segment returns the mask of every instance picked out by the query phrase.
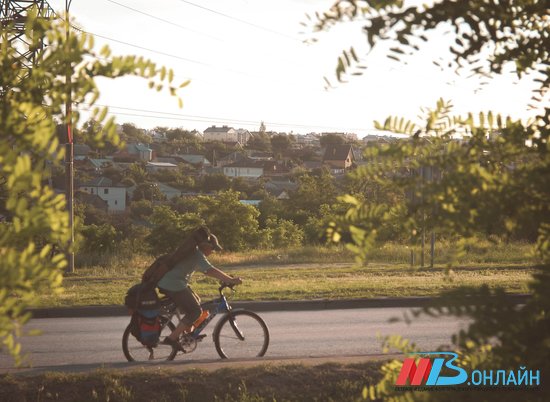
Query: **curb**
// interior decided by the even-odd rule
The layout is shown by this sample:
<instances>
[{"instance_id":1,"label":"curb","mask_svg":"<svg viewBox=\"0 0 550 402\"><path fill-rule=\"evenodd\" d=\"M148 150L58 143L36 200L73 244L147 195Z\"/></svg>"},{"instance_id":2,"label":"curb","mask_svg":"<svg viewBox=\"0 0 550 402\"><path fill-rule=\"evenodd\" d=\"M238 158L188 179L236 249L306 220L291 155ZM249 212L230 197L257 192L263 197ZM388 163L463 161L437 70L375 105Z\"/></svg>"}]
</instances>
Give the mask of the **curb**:
<instances>
[{"instance_id":1,"label":"curb","mask_svg":"<svg viewBox=\"0 0 550 402\"><path fill-rule=\"evenodd\" d=\"M425 306L438 299L431 297L406 297L404 298L379 298L359 299L325 300L277 301L246 301L230 303L234 309L243 308L258 312L283 311L306 311L340 309L371 308L390 308L394 307L409 308L416 308ZM29 309L33 318L69 318L92 317L105 317L128 316L128 311L126 307L121 305L109 305L104 306L61 307L57 308L43 308ZM527 294L515 294L506 296L516 304L524 304L531 296Z\"/></svg>"}]
</instances>

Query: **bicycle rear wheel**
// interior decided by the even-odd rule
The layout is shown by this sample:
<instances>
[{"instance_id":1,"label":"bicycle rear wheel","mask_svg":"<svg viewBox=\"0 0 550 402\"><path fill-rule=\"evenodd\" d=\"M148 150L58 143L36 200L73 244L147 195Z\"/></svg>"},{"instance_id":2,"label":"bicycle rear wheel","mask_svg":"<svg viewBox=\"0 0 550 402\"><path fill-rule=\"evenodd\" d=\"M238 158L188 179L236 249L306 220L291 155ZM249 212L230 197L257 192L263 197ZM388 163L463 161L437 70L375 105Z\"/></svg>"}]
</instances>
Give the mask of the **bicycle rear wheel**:
<instances>
[{"instance_id":1,"label":"bicycle rear wheel","mask_svg":"<svg viewBox=\"0 0 550 402\"><path fill-rule=\"evenodd\" d=\"M219 322L214 330L213 337L216 349L221 358L244 359L264 356L267 350L269 343L269 332L267 326L261 317L250 311L241 310L226 314Z\"/></svg>"},{"instance_id":2,"label":"bicycle rear wheel","mask_svg":"<svg viewBox=\"0 0 550 402\"><path fill-rule=\"evenodd\" d=\"M124 354L128 361L145 362L150 361L173 360L177 353L177 350L167 345L163 345L159 343L156 347L147 347L140 343L131 333L131 326L129 324L124 332L122 339L122 347ZM175 329L175 325L172 322L161 316L160 320L161 330L160 340L171 333Z\"/></svg>"}]
</instances>

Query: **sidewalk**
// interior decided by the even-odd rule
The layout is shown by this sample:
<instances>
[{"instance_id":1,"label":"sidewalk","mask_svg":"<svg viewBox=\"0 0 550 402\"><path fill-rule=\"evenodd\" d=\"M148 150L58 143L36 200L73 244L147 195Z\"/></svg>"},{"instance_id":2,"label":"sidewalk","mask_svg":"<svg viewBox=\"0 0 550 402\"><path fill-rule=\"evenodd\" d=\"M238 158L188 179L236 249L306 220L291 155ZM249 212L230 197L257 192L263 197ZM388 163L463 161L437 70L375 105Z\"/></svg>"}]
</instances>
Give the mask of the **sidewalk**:
<instances>
[{"instance_id":1,"label":"sidewalk","mask_svg":"<svg viewBox=\"0 0 550 402\"><path fill-rule=\"evenodd\" d=\"M244 301L230 303L234 309L242 308L258 312L277 311L303 311L337 309L372 308L388 308L392 307L411 308L423 307L429 304L433 299L432 297L407 297L403 298L380 298L358 299L334 300L312 300L290 301ZM109 305L107 306L88 306L74 307L40 308L29 310L35 318L104 317L127 316L128 312L125 306L119 305ZM531 296L527 294L511 294L508 297L518 304L523 304Z\"/></svg>"}]
</instances>

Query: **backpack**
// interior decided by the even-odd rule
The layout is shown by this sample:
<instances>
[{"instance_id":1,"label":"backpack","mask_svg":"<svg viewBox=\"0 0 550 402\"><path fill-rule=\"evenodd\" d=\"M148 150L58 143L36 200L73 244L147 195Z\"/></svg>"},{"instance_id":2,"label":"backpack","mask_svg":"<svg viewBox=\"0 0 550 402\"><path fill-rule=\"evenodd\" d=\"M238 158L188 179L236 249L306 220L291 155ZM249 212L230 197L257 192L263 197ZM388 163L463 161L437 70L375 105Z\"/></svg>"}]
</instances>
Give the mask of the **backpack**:
<instances>
[{"instance_id":1,"label":"backpack","mask_svg":"<svg viewBox=\"0 0 550 402\"><path fill-rule=\"evenodd\" d=\"M176 263L184 259L193 253L199 244L209 240L210 236L210 232L208 228L203 226L197 229L196 229L187 237L179 248L173 254L166 254L159 257L144 271L142 278L142 283L146 283L155 286L162 277L175 266Z\"/></svg>"},{"instance_id":2,"label":"backpack","mask_svg":"<svg viewBox=\"0 0 550 402\"><path fill-rule=\"evenodd\" d=\"M132 314L130 325L130 331L133 336L144 345L152 347L157 345L159 340L161 330L160 325L160 319L159 315L160 303L155 288L147 284L140 283L131 287L128 291L125 298L125 304L130 310Z\"/></svg>"}]
</instances>

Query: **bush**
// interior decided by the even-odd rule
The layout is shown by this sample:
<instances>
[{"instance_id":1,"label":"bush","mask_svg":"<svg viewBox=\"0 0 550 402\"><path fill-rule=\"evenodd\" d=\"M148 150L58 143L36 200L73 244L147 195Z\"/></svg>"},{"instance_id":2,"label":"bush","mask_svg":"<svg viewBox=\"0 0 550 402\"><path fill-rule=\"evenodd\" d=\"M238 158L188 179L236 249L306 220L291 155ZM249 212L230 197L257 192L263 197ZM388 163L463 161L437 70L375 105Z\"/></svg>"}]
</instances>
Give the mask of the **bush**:
<instances>
[{"instance_id":1,"label":"bush","mask_svg":"<svg viewBox=\"0 0 550 402\"><path fill-rule=\"evenodd\" d=\"M271 218L267 220L267 228L264 230L267 244L274 248L287 248L301 246L304 240L304 231L296 224L288 220Z\"/></svg>"}]
</instances>

